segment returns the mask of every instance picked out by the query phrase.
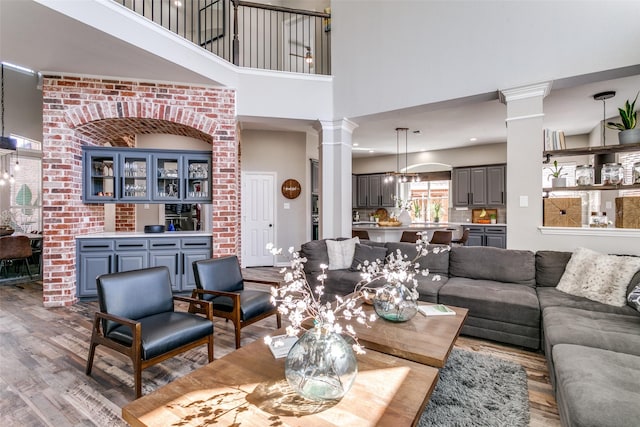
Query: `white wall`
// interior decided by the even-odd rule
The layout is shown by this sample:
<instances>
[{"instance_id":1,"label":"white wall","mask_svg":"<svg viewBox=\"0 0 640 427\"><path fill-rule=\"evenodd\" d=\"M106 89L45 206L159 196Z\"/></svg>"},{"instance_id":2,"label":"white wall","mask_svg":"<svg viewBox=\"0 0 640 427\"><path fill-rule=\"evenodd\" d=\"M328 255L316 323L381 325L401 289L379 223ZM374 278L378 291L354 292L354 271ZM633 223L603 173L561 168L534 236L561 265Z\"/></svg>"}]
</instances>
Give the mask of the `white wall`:
<instances>
[{"instance_id":1,"label":"white wall","mask_svg":"<svg viewBox=\"0 0 640 427\"><path fill-rule=\"evenodd\" d=\"M42 141L43 137L42 130L42 91L37 89L38 79L36 75L19 72L5 66L4 69L4 121L4 133L6 137L12 133L37 141Z\"/></svg>"},{"instance_id":2,"label":"white wall","mask_svg":"<svg viewBox=\"0 0 640 427\"><path fill-rule=\"evenodd\" d=\"M311 220L310 205L310 182L308 178L309 159L306 154L307 137L305 133L299 132L288 132L243 130L241 137L241 166L243 172L276 172L276 217L275 244L286 252L290 246L299 249L301 244L309 240L309 224ZM283 196L280 190L282 183L287 179L295 179L300 182L302 189L300 196L295 199L288 199ZM283 208L285 203L289 203L290 209ZM276 261L281 262L287 258L282 257Z\"/></svg>"},{"instance_id":3,"label":"white wall","mask_svg":"<svg viewBox=\"0 0 640 427\"><path fill-rule=\"evenodd\" d=\"M334 86L336 117L352 117L492 92L496 90L634 65L640 63L640 49L623 47L624 41L640 40L640 1L496 1L492 0L434 1L391 0L371 2L351 0L334 0L332 4L332 37Z\"/></svg>"}]
</instances>

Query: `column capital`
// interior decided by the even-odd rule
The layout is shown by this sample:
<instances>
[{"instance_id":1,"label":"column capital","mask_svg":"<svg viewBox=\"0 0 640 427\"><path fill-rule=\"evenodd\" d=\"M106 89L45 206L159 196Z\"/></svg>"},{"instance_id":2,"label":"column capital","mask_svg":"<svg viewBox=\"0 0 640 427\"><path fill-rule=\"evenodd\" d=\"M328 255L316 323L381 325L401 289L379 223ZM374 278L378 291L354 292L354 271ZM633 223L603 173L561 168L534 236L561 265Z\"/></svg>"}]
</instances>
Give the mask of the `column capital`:
<instances>
[{"instance_id":1,"label":"column capital","mask_svg":"<svg viewBox=\"0 0 640 427\"><path fill-rule=\"evenodd\" d=\"M521 86L513 88L499 90L499 101L505 104L512 101L536 97L546 97L549 93L551 88L552 82L545 82L531 85Z\"/></svg>"},{"instance_id":2,"label":"column capital","mask_svg":"<svg viewBox=\"0 0 640 427\"><path fill-rule=\"evenodd\" d=\"M337 130L344 131L350 134L356 129L359 125L352 121L346 118L335 120L319 120L314 127L316 130L324 132L332 132Z\"/></svg>"}]
</instances>

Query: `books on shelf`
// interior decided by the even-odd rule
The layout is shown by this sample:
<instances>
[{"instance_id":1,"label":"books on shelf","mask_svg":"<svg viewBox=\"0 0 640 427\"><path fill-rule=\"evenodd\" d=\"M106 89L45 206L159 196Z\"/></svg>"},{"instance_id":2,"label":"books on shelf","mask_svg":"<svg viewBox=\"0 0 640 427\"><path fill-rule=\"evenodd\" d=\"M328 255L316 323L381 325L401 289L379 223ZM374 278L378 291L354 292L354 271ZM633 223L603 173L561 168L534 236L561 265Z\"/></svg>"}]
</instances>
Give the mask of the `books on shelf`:
<instances>
[{"instance_id":1,"label":"books on shelf","mask_svg":"<svg viewBox=\"0 0 640 427\"><path fill-rule=\"evenodd\" d=\"M457 313L450 308L442 304L436 304L434 305L419 305L418 309L423 315L428 316L437 316L450 315L454 315Z\"/></svg>"},{"instance_id":2,"label":"books on shelf","mask_svg":"<svg viewBox=\"0 0 640 427\"><path fill-rule=\"evenodd\" d=\"M566 149L566 144L564 132L561 130L552 130L545 127L543 134L544 151L562 150Z\"/></svg>"},{"instance_id":3,"label":"books on shelf","mask_svg":"<svg viewBox=\"0 0 640 427\"><path fill-rule=\"evenodd\" d=\"M298 338L297 336L280 335L276 336L273 336L268 346L275 359L283 358L286 357L289 351L293 345L297 342Z\"/></svg>"}]
</instances>

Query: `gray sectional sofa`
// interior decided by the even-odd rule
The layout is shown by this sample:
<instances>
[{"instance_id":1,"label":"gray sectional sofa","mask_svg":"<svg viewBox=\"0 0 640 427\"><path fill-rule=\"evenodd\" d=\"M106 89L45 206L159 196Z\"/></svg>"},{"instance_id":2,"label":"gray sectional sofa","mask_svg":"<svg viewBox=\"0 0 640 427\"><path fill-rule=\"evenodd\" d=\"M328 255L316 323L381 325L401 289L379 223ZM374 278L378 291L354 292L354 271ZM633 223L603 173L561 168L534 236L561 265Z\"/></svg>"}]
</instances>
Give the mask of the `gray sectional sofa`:
<instances>
[{"instance_id":1,"label":"gray sectional sofa","mask_svg":"<svg viewBox=\"0 0 640 427\"><path fill-rule=\"evenodd\" d=\"M461 333L545 352L563 426L640 426L640 313L630 305L617 307L564 293L556 288L571 257L571 252L510 250L487 247L453 247L449 252L431 253L420 261L421 267L430 269L429 277L418 277L419 300L463 307L470 311ZM357 258L349 269L327 271L325 286L326 298L332 300L334 295L344 295L352 292L360 277ZM329 264L326 241L320 240L303 244L299 253L306 258L305 271L310 282L317 282L321 264ZM399 249L410 257L416 256L415 244L361 241L369 250L355 252L362 256L387 255ZM629 282L627 294L640 282L640 271ZM441 281L432 280L436 274L441 276Z\"/></svg>"}]
</instances>

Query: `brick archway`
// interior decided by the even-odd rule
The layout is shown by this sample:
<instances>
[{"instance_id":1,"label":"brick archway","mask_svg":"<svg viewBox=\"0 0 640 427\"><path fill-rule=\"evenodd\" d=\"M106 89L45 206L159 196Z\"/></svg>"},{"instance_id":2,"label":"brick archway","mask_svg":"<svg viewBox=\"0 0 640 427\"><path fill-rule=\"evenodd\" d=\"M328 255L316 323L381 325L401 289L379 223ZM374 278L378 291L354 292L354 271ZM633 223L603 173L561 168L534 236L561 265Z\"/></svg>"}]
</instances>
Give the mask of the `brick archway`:
<instances>
[{"instance_id":1,"label":"brick archway","mask_svg":"<svg viewBox=\"0 0 640 427\"><path fill-rule=\"evenodd\" d=\"M104 205L85 205L82 201L82 183L81 146L86 145L101 145L130 146L134 136L143 133L169 133L197 138L210 143L212 147L213 255L238 254L240 244L240 176L235 114L235 94L233 90L206 87L68 76L45 76L43 84L43 192L42 196L44 244L43 251L43 301L45 306L61 306L76 302L76 269L75 236L104 231Z\"/></svg>"}]
</instances>

